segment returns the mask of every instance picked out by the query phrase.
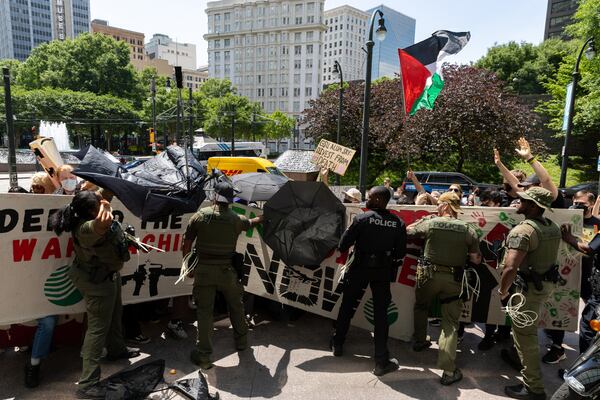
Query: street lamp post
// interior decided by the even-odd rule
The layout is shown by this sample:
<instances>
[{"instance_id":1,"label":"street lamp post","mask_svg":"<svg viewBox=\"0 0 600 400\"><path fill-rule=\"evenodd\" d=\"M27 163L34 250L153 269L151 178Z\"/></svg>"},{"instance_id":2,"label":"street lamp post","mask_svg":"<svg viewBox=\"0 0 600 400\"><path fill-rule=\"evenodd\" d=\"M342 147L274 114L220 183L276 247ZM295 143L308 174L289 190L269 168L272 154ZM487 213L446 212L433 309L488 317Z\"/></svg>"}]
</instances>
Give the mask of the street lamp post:
<instances>
[{"instance_id":1,"label":"street lamp post","mask_svg":"<svg viewBox=\"0 0 600 400\"><path fill-rule=\"evenodd\" d=\"M338 109L337 132L336 142L339 146L341 140L340 136L341 130L341 124L343 108L343 95L344 89L343 72L342 67L337 60L334 63L333 71L334 76L339 75L339 86L340 84L339 93L339 105ZM340 185L340 178L339 174L336 174L335 181L335 185L338 186Z\"/></svg>"},{"instance_id":2,"label":"street lamp post","mask_svg":"<svg viewBox=\"0 0 600 400\"><path fill-rule=\"evenodd\" d=\"M15 188L18 186L18 182L16 158L16 144L13 120L12 100L11 93L11 81L10 70L7 68L2 68L3 80L4 85L5 105L6 131L8 138L8 156L9 178L9 184L10 188Z\"/></svg>"},{"instance_id":3,"label":"street lamp post","mask_svg":"<svg viewBox=\"0 0 600 400\"><path fill-rule=\"evenodd\" d=\"M235 145L235 136L234 132L235 126L235 118L236 114L235 109L234 109L223 112L225 116L227 116L231 117L231 157L234 157Z\"/></svg>"},{"instance_id":4,"label":"street lamp post","mask_svg":"<svg viewBox=\"0 0 600 400\"><path fill-rule=\"evenodd\" d=\"M376 31L377 37L379 41L383 41L387 32L384 22L384 13L380 10L375 10L372 15L370 23L368 42L366 42L367 52L367 59L364 94L363 115L361 139L360 171L359 174L359 187L363 199L365 199L367 172L368 143L369 123L370 86L371 86L372 63L374 42L373 39L373 32L375 17L379 14L378 27Z\"/></svg>"},{"instance_id":5,"label":"street lamp post","mask_svg":"<svg viewBox=\"0 0 600 400\"><path fill-rule=\"evenodd\" d=\"M156 133L157 135L156 126L156 82L155 77L152 77L150 88L151 89L152 107L152 126L154 134L154 142L155 144L157 140ZM157 145L153 144L153 151L155 150L156 146Z\"/></svg>"},{"instance_id":6,"label":"street lamp post","mask_svg":"<svg viewBox=\"0 0 600 400\"><path fill-rule=\"evenodd\" d=\"M568 142L572 131L574 109L577 85L580 77L579 68L581 58L585 50L586 59L591 60L595 55L595 47L594 38L590 37L584 44L581 49L576 62L572 76L572 81L571 96L565 100L569 102L567 110L568 114L567 119L567 123L563 148L562 151L562 160L559 187L565 187L566 181L568 154L567 150L568 146Z\"/></svg>"},{"instance_id":7,"label":"street lamp post","mask_svg":"<svg viewBox=\"0 0 600 400\"><path fill-rule=\"evenodd\" d=\"M163 133L164 144L163 142L163 149L166 150L168 146L168 138L166 126ZM168 94L171 90L171 78L169 77L167 77L166 82L166 90Z\"/></svg>"}]
</instances>

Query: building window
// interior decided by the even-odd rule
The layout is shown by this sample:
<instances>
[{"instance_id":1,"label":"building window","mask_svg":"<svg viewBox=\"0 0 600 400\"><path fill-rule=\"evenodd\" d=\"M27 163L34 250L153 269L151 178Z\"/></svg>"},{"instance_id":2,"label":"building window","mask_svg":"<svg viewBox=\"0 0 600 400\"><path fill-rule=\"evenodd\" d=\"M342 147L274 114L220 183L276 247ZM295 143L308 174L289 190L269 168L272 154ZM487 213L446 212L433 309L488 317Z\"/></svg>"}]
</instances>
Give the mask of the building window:
<instances>
[{"instance_id":1,"label":"building window","mask_svg":"<svg viewBox=\"0 0 600 400\"><path fill-rule=\"evenodd\" d=\"M305 96L309 97L312 96L312 87L306 87L305 90Z\"/></svg>"},{"instance_id":2,"label":"building window","mask_svg":"<svg viewBox=\"0 0 600 400\"><path fill-rule=\"evenodd\" d=\"M311 58L307 59L306 60L306 69L312 69L313 65L313 59Z\"/></svg>"},{"instance_id":3,"label":"building window","mask_svg":"<svg viewBox=\"0 0 600 400\"><path fill-rule=\"evenodd\" d=\"M302 41L301 37L301 33L300 32L296 32L294 38L295 43L298 43Z\"/></svg>"},{"instance_id":4,"label":"building window","mask_svg":"<svg viewBox=\"0 0 600 400\"><path fill-rule=\"evenodd\" d=\"M300 88L294 88L293 91L293 96L295 97L299 97L300 95Z\"/></svg>"},{"instance_id":5,"label":"building window","mask_svg":"<svg viewBox=\"0 0 600 400\"><path fill-rule=\"evenodd\" d=\"M294 60L294 69L296 70L300 70L301 68L301 60Z\"/></svg>"},{"instance_id":6,"label":"building window","mask_svg":"<svg viewBox=\"0 0 600 400\"><path fill-rule=\"evenodd\" d=\"M295 46L294 47L294 54L297 55L301 55L302 52L301 51L302 46L301 45L297 45Z\"/></svg>"},{"instance_id":7,"label":"building window","mask_svg":"<svg viewBox=\"0 0 600 400\"><path fill-rule=\"evenodd\" d=\"M312 45L307 45L306 48L306 53L310 55L311 54L313 54L313 45L311 44Z\"/></svg>"}]
</instances>

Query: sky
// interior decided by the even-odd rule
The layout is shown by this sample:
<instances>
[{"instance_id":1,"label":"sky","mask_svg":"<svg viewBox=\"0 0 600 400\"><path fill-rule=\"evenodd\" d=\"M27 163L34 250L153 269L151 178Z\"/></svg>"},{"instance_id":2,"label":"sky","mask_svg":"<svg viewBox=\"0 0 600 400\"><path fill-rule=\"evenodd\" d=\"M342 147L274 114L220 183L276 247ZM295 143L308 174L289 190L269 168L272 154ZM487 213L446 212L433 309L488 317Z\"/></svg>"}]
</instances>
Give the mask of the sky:
<instances>
[{"instance_id":1,"label":"sky","mask_svg":"<svg viewBox=\"0 0 600 400\"><path fill-rule=\"evenodd\" d=\"M489 47L511 41L540 43L543 39L547 0L430 0L408 1L389 0L385 2L381 0L325 0L325 10L346 4L365 10L383 4L416 19L416 28L415 41L423 40L439 29L455 31L471 31L471 41L458 55L445 59L449 62L467 63L476 61L486 53ZM142 0L91 0L91 18L108 20L110 25L144 33L148 42L154 33L163 33L180 42L192 43L196 45L198 66L207 65L207 45L202 36L207 32L206 0L170 0L165 2Z\"/></svg>"}]
</instances>

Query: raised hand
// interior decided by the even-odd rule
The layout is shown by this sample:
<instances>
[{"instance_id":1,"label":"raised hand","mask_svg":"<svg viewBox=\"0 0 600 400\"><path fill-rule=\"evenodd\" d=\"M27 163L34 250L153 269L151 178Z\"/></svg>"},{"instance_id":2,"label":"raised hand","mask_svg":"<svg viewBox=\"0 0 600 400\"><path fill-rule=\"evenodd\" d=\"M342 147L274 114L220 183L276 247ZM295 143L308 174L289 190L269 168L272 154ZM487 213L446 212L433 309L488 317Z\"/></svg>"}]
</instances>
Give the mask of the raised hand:
<instances>
[{"instance_id":1,"label":"raised hand","mask_svg":"<svg viewBox=\"0 0 600 400\"><path fill-rule=\"evenodd\" d=\"M495 148L493 149L494 155L494 162L497 166L500 162L501 164L501 159L500 154L497 148Z\"/></svg>"},{"instance_id":2,"label":"raised hand","mask_svg":"<svg viewBox=\"0 0 600 400\"><path fill-rule=\"evenodd\" d=\"M109 202L105 200L101 200L100 204L100 208L95 220L101 229L105 230L109 228L113 222L113 218L112 209Z\"/></svg>"},{"instance_id":3,"label":"raised hand","mask_svg":"<svg viewBox=\"0 0 600 400\"><path fill-rule=\"evenodd\" d=\"M526 161L530 159L532 157L531 152L530 146L528 142L525 138L521 137L518 141L519 148L514 149L520 157L524 160Z\"/></svg>"}]
</instances>

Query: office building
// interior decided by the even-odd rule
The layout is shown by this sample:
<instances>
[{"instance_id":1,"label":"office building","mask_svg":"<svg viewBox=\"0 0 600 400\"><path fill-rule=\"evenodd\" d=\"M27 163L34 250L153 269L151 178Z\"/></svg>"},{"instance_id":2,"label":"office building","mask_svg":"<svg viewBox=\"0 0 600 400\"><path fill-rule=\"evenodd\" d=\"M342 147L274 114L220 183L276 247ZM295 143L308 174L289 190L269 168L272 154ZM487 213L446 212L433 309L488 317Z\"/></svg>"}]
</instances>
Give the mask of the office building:
<instances>
[{"instance_id":1,"label":"office building","mask_svg":"<svg viewBox=\"0 0 600 400\"><path fill-rule=\"evenodd\" d=\"M373 52L372 80L385 76L393 78L400 71L398 49L407 47L415 43L415 38L416 20L384 5L379 6L366 11L371 16L374 11L378 9L383 12L387 31L385 40L380 42L374 37L375 44ZM374 30L377 30L377 17L375 23Z\"/></svg>"},{"instance_id":2,"label":"office building","mask_svg":"<svg viewBox=\"0 0 600 400\"><path fill-rule=\"evenodd\" d=\"M564 30L566 26L572 23L572 18L578 7L578 0L548 0L546 19L545 25L544 40L555 37L565 39L569 39Z\"/></svg>"},{"instance_id":3,"label":"office building","mask_svg":"<svg viewBox=\"0 0 600 400\"><path fill-rule=\"evenodd\" d=\"M364 79L366 60L366 53L362 50L367 37L366 31L370 20L370 14L350 6L344 5L330 10L326 10L324 14L327 30L324 35L323 67L322 71L323 75L323 85L327 85L339 82L339 78L332 73L334 62L337 61L342 67L344 81L350 81Z\"/></svg>"},{"instance_id":4,"label":"office building","mask_svg":"<svg viewBox=\"0 0 600 400\"><path fill-rule=\"evenodd\" d=\"M323 22L324 0L284 1L222 0L208 3L206 12L208 16L208 33L204 37L208 42L209 78L229 78L239 93L258 103L269 113L279 110L297 117L308 105L309 100L317 97L321 86L321 67L323 35L326 28Z\"/></svg>"},{"instance_id":5,"label":"office building","mask_svg":"<svg viewBox=\"0 0 600 400\"><path fill-rule=\"evenodd\" d=\"M189 43L180 43L172 40L169 36L162 34L154 34L150 41L145 45L146 53L149 59L158 59L167 60L170 65L175 66L180 66L185 69L194 70L196 69L196 45Z\"/></svg>"},{"instance_id":6,"label":"office building","mask_svg":"<svg viewBox=\"0 0 600 400\"><path fill-rule=\"evenodd\" d=\"M143 61L145 58L145 53L144 49L145 37L143 33L110 26L107 21L103 20L95 19L91 22L91 32L104 34L110 36L119 41L123 41L130 47L130 57L131 61Z\"/></svg>"},{"instance_id":7,"label":"office building","mask_svg":"<svg viewBox=\"0 0 600 400\"><path fill-rule=\"evenodd\" d=\"M194 70L182 69L183 84L184 88L190 88L194 91L198 90L202 84L208 80L208 71L200 69Z\"/></svg>"},{"instance_id":8,"label":"office building","mask_svg":"<svg viewBox=\"0 0 600 400\"><path fill-rule=\"evenodd\" d=\"M17 59L22 61L26 59L34 48L52 40L64 40L68 38L73 38L80 34L90 30L90 14L89 0L0 0L0 58Z\"/></svg>"}]
</instances>

